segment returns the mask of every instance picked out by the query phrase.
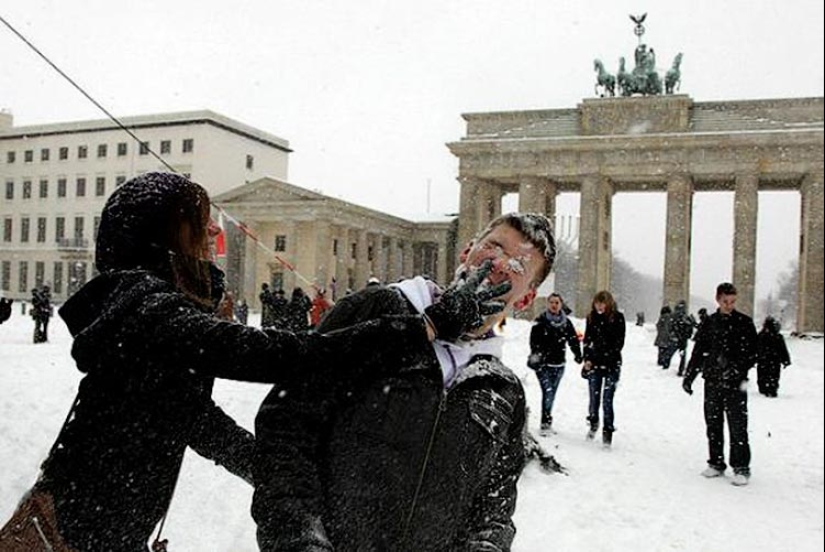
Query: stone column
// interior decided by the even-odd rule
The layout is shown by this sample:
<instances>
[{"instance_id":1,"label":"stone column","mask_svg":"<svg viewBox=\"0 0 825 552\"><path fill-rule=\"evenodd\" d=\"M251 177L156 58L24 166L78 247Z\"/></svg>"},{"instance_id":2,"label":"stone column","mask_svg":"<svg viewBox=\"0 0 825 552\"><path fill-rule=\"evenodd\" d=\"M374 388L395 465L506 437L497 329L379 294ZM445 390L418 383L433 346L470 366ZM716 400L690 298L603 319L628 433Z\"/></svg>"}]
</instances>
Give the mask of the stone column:
<instances>
[{"instance_id":1,"label":"stone column","mask_svg":"<svg viewBox=\"0 0 825 552\"><path fill-rule=\"evenodd\" d=\"M402 268L403 277L409 278L415 275L413 265L414 259L413 248L413 244L410 239L405 240L403 245Z\"/></svg>"},{"instance_id":2,"label":"stone column","mask_svg":"<svg viewBox=\"0 0 825 552\"><path fill-rule=\"evenodd\" d=\"M667 185L667 202L665 260L663 283L663 302L671 306L682 299L689 304L690 294L690 272L693 186L690 176L682 174L670 175Z\"/></svg>"},{"instance_id":3,"label":"stone column","mask_svg":"<svg viewBox=\"0 0 825 552\"><path fill-rule=\"evenodd\" d=\"M758 202L758 175L754 173L736 174L734 206L734 238L733 261L733 283L738 288L736 309L752 317L754 311L754 298L756 245Z\"/></svg>"},{"instance_id":4,"label":"stone column","mask_svg":"<svg viewBox=\"0 0 825 552\"><path fill-rule=\"evenodd\" d=\"M282 252L274 252L278 257L291 265L296 270L301 270L299 260L299 251L298 244L300 237L301 224L294 222L286 222L280 227L286 237L286 250ZM284 290L288 298L293 288L302 284L295 275L295 272L282 264L275 258L270 258L269 261L272 266L276 266L283 274ZM269 248L274 247L274 242L269 242ZM276 231L276 235L280 232Z\"/></svg>"},{"instance_id":5,"label":"stone column","mask_svg":"<svg viewBox=\"0 0 825 552\"><path fill-rule=\"evenodd\" d=\"M392 282L397 281L400 277L398 250L398 241L396 237L389 237L388 250L388 268L387 281Z\"/></svg>"},{"instance_id":6,"label":"stone column","mask_svg":"<svg viewBox=\"0 0 825 552\"><path fill-rule=\"evenodd\" d=\"M332 264L332 231L330 223L325 221L319 221L314 224L315 236L315 268L314 277L316 285L320 288L328 288L330 281L330 275L336 269Z\"/></svg>"},{"instance_id":7,"label":"stone column","mask_svg":"<svg viewBox=\"0 0 825 552\"><path fill-rule=\"evenodd\" d=\"M474 235L488 224L492 218L494 213L495 193L493 186L490 182L485 181L477 185L478 197L476 206L477 208L477 226Z\"/></svg>"},{"instance_id":8,"label":"stone column","mask_svg":"<svg viewBox=\"0 0 825 552\"><path fill-rule=\"evenodd\" d=\"M268 278L261 280L262 275L257 274L260 267L266 267L266 262L258 255L263 255L263 251L253 239L245 239L244 248L245 248L244 261L244 293L247 294L246 299L249 306L254 309L260 309L260 303L258 298L262 282L268 282ZM244 221L250 232L255 236L259 236L259 227L255 222Z\"/></svg>"},{"instance_id":9,"label":"stone column","mask_svg":"<svg viewBox=\"0 0 825 552\"><path fill-rule=\"evenodd\" d=\"M449 284L448 276L447 255L447 247L446 238L439 240L437 252L437 262L436 266L437 274L434 275L437 281L440 285L445 286Z\"/></svg>"},{"instance_id":10,"label":"stone column","mask_svg":"<svg viewBox=\"0 0 825 552\"><path fill-rule=\"evenodd\" d=\"M613 187L608 179L599 175L592 175L584 178L581 185L581 222L579 242L579 255L576 309L576 316L584 316L588 314L593 297L597 291L609 289L611 272L611 228Z\"/></svg>"},{"instance_id":11,"label":"stone column","mask_svg":"<svg viewBox=\"0 0 825 552\"><path fill-rule=\"evenodd\" d=\"M384 238L383 234L376 234L374 245L375 250L374 265L373 269L376 276L380 279L382 283L387 283L388 273L386 264L387 256L384 247Z\"/></svg>"},{"instance_id":12,"label":"stone column","mask_svg":"<svg viewBox=\"0 0 825 552\"><path fill-rule=\"evenodd\" d=\"M797 301L797 331L802 332L825 332L823 321L823 270L825 263L823 252L823 204L825 197L823 190L823 172L808 174L804 177L801 188L800 247L799 270L799 291Z\"/></svg>"},{"instance_id":13,"label":"stone column","mask_svg":"<svg viewBox=\"0 0 825 552\"><path fill-rule=\"evenodd\" d=\"M356 229L356 255L354 269L354 287L353 292L364 288L370 275L370 263L368 259L368 232L364 229Z\"/></svg>"},{"instance_id":14,"label":"stone column","mask_svg":"<svg viewBox=\"0 0 825 552\"><path fill-rule=\"evenodd\" d=\"M478 192L481 182L479 179L471 177L464 177L459 178L460 186L460 197L457 245L460 250L473 238L477 231L479 225L478 216L478 201L477 203ZM404 276L408 277L411 275L404 271Z\"/></svg>"},{"instance_id":15,"label":"stone column","mask_svg":"<svg viewBox=\"0 0 825 552\"><path fill-rule=\"evenodd\" d=\"M533 176L524 176L519 179L519 199L518 206L519 212L533 212L544 213L546 206L546 193L545 180L539 177Z\"/></svg>"}]
</instances>

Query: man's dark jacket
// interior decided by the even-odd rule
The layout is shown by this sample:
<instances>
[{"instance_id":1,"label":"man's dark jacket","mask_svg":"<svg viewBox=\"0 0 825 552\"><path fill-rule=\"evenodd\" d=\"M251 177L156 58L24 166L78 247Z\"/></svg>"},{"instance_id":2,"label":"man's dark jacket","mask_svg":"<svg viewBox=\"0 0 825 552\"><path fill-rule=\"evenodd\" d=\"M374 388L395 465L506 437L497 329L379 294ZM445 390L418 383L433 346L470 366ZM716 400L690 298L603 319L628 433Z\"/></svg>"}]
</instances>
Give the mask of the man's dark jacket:
<instances>
[{"instance_id":1,"label":"man's dark jacket","mask_svg":"<svg viewBox=\"0 0 825 552\"><path fill-rule=\"evenodd\" d=\"M531 353L527 365L534 369L544 366L553 365L553 366L564 365L566 360L566 346L570 347L576 361L580 363L582 355L581 349L576 331L570 319L565 317L563 325L556 325L552 324L545 313L535 318L535 324L531 327L530 342Z\"/></svg>"},{"instance_id":2,"label":"man's dark jacket","mask_svg":"<svg viewBox=\"0 0 825 552\"><path fill-rule=\"evenodd\" d=\"M385 357L393 345L376 341L372 359L362 372L375 374L360 380L329 382L328 386L307 385L300 389L276 389L266 398L256 419L256 455L253 515L258 525L258 541L262 552L371 552L508 552L515 532L512 517L516 500L516 484L523 466L522 430L525 419L525 400L520 381L495 357L474 357L461 379L446 393L432 345L426 344L403 361L386 365ZM326 331L385 314L413 314L413 307L394 289L374 286L344 298L324 318L318 331Z\"/></svg>"},{"instance_id":3,"label":"man's dark jacket","mask_svg":"<svg viewBox=\"0 0 825 552\"><path fill-rule=\"evenodd\" d=\"M689 385L701 371L706 381L729 388L738 388L747 378L748 372L756 362L757 346L757 335L752 319L748 316L736 310L727 316L717 310L699 328L695 337L695 345L685 375L685 380Z\"/></svg>"}]
</instances>

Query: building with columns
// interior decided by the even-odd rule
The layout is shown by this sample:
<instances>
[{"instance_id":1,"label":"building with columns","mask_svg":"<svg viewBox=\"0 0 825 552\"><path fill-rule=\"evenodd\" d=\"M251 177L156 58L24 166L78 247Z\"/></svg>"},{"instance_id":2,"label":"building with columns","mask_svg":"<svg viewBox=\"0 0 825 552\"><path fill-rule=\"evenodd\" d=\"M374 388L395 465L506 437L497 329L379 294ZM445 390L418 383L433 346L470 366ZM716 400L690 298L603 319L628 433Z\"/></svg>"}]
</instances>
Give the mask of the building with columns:
<instances>
[{"instance_id":1,"label":"building with columns","mask_svg":"<svg viewBox=\"0 0 825 552\"><path fill-rule=\"evenodd\" d=\"M137 143L115 123L108 119L16 126L10 112L0 112L0 263L0 295L28 301L32 287L49 284L56 301L62 302L94 274L94 245L100 213L109 195L122 183L140 173L170 170L150 152L155 153L176 171L203 185L213 195L267 175L286 179L288 168L289 143L285 140L211 111L197 111L123 117L120 121L142 141Z\"/></svg>"},{"instance_id":2,"label":"building with columns","mask_svg":"<svg viewBox=\"0 0 825 552\"><path fill-rule=\"evenodd\" d=\"M227 250L225 264L229 286L255 308L259 308L258 295L262 283L267 283L274 289L282 288L288 293L297 286L311 292L313 288L328 288L333 299L340 297L348 290L361 290L372 276L385 283L416 275L427 275L439 283L448 283L455 263L455 217L441 217L437 220L413 222L318 193L276 179L265 177L214 197L214 201L245 226L256 239L251 239L233 225L227 225Z\"/></svg>"},{"instance_id":3,"label":"building with columns","mask_svg":"<svg viewBox=\"0 0 825 552\"><path fill-rule=\"evenodd\" d=\"M664 301L670 304L690 297L692 194L703 191L734 191L733 282L739 290L738 308L749 314L753 313L758 202L759 191L788 190L800 193L798 331L823 331L823 103L823 98L696 102L686 95L587 99L574 109L563 109L465 114L467 134L448 148L459 158L460 206L458 240L463 243L500 212L503 194L519 194L519 211L542 211L554 217L556 195L561 192L580 192L580 211L576 315L584 316L594 293L611 287L611 207L613 194L630 191L658 191L667 193Z\"/></svg>"}]
</instances>

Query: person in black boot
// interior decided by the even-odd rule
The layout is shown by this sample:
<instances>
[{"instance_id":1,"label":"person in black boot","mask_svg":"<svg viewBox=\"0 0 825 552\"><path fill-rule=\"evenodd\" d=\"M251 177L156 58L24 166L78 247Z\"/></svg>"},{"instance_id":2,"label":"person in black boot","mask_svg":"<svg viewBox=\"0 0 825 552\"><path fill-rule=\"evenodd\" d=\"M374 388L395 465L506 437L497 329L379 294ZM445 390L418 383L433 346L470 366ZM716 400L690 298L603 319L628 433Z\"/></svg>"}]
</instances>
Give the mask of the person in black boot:
<instances>
[{"instance_id":1,"label":"person in black boot","mask_svg":"<svg viewBox=\"0 0 825 552\"><path fill-rule=\"evenodd\" d=\"M582 363L581 350L575 328L563 309L563 301L559 293L552 293L547 300L547 310L535 319L535 323L531 330L530 339L531 352L527 364L536 374L542 390L542 408L540 434L545 436L552 432L552 410L557 390L565 371L566 355L566 347L570 347L576 363Z\"/></svg>"}]
</instances>

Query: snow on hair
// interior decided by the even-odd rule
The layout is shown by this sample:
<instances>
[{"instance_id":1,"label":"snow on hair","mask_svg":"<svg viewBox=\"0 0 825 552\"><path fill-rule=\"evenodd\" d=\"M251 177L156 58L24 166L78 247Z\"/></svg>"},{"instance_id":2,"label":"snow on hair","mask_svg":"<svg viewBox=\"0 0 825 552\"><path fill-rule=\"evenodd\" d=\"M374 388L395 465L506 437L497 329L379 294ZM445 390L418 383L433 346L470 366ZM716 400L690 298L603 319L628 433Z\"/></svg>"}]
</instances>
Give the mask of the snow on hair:
<instances>
[{"instance_id":1,"label":"snow on hair","mask_svg":"<svg viewBox=\"0 0 825 552\"><path fill-rule=\"evenodd\" d=\"M523 234L531 244L537 248L543 256L545 261L543 269L536 281L542 282L551 271L556 257L556 246L551 222L545 215L537 213L523 213L515 212L505 214L493 219L481 233L477 236L476 241L483 239L495 228L502 224L506 224Z\"/></svg>"}]
</instances>

